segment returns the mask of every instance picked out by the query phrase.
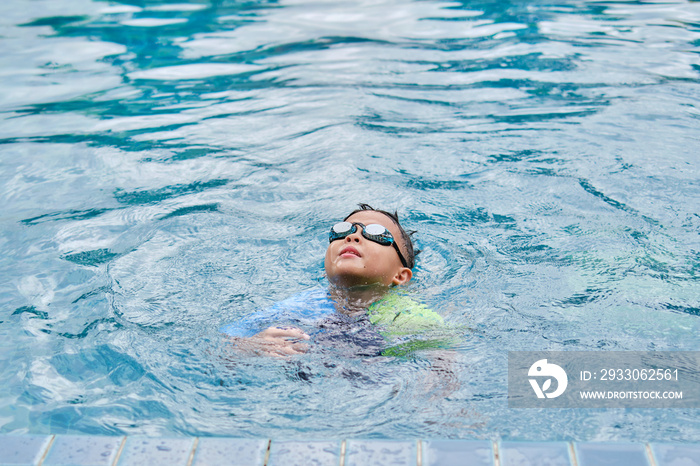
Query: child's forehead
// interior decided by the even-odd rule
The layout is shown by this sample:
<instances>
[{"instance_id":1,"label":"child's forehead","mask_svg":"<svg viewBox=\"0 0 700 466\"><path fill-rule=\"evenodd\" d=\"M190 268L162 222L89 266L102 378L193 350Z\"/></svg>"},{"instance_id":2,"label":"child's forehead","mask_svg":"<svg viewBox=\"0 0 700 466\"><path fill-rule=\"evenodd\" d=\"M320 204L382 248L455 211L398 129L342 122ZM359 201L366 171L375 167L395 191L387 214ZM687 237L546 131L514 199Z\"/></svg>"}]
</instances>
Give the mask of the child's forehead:
<instances>
[{"instance_id":1,"label":"child's forehead","mask_svg":"<svg viewBox=\"0 0 700 466\"><path fill-rule=\"evenodd\" d=\"M389 230L394 238L399 242L399 246L404 246L402 243L402 237L398 226L391 217L377 211L359 211L347 218L346 221L362 223L366 225L374 223L380 224Z\"/></svg>"},{"instance_id":2,"label":"child's forehead","mask_svg":"<svg viewBox=\"0 0 700 466\"><path fill-rule=\"evenodd\" d=\"M389 229L395 228L396 226L394 222L391 218L384 214L380 212L374 211L361 211L353 214L347 218L347 221L354 222L358 222L365 223L369 222L373 223L377 223Z\"/></svg>"}]
</instances>

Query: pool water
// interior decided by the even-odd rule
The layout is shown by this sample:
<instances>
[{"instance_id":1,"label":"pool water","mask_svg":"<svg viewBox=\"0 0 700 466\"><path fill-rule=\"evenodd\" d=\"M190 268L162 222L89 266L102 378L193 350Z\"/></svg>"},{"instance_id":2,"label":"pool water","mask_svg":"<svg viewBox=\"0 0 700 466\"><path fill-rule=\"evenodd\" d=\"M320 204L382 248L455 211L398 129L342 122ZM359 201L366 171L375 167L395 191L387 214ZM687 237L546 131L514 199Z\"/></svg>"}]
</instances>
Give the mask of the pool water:
<instances>
[{"instance_id":1,"label":"pool water","mask_svg":"<svg viewBox=\"0 0 700 466\"><path fill-rule=\"evenodd\" d=\"M282 438L454 438L601 441L699 441L700 420L693 409L521 410L506 407L508 350L697 350L700 346L700 169L700 3L680 1L534 1L288 0L282 1L34 0L0 3L0 205L0 433L259 436ZM452 374L436 371L435 354L425 350L412 358L365 357L320 348L289 360L237 355L218 331L222 325L311 287L326 285L322 264L329 226L360 203L398 211L422 251L409 292L463 330L448 357Z\"/></svg>"}]
</instances>

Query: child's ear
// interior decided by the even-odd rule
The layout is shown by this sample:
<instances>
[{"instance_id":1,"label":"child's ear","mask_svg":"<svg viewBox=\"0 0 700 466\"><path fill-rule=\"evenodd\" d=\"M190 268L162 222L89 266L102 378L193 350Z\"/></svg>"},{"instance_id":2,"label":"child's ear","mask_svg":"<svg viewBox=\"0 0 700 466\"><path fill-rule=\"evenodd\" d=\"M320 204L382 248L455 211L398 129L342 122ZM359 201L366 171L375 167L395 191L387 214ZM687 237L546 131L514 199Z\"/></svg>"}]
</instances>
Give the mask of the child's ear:
<instances>
[{"instance_id":1,"label":"child's ear","mask_svg":"<svg viewBox=\"0 0 700 466\"><path fill-rule=\"evenodd\" d=\"M412 277L412 270L406 267L401 267L393 279L392 282L393 285L402 285L408 283Z\"/></svg>"}]
</instances>

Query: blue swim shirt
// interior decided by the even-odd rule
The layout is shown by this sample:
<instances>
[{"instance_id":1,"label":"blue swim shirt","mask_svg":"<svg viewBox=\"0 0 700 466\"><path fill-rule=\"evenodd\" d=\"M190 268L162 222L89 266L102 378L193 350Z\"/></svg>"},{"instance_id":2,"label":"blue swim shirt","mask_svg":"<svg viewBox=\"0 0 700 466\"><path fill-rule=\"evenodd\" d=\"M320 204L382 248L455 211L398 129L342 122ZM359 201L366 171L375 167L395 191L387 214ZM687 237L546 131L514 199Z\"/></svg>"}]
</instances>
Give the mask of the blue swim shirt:
<instances>
[{"instance_id":1,"label":"blue swim shirt","mask_svg":"<svg viewBox=\"0 0 700 466\"><path fill-rule=\"evenodd\" d=\"M318 321L336 312L335 305L326 291L320 288L315 288L305 291L281 301L262 311L256 312L220 328L220 332L233 337L250 337L271 326L282 326L287 325L303 328L315 327Z\"/></svg>"}]
</instances>

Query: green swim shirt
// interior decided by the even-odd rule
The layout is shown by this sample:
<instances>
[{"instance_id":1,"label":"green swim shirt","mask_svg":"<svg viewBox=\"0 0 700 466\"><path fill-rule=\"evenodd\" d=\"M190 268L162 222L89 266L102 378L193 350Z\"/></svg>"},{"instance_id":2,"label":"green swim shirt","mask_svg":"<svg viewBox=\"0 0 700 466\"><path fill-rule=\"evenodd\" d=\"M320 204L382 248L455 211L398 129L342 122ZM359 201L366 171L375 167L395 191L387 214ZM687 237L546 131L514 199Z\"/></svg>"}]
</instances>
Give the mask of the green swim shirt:
<instances>
[{"instance_id":1,"label":"green swim shirt","mask_svg":"<svg viewBox=\"0 0 700 466\"><path fill-rule=\"evenodd\" d=\"M441 348L448 348L455 343L455 335L447 329L443 318L435 312L423 304L419 303L408 297L399 293L391 293L369 306L368 311L369 320L374 325L378 326L381 334L389 341L396 344L384 349L381 354L385 356L407 357L419 350Z\"/></svg>"}]
</instances>

